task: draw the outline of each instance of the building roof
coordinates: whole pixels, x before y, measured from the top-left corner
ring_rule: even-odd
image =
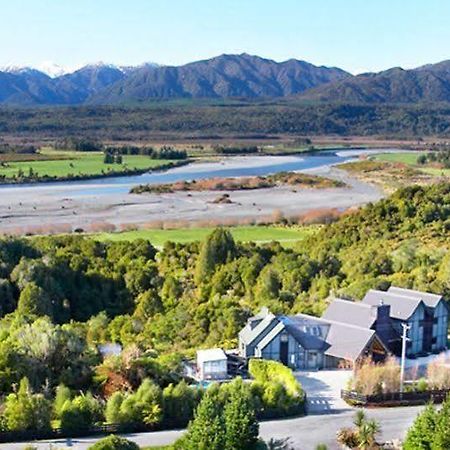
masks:
[[[423,304],[421,299],[416,297],[406,296],[391,292],[387,292],[375,290],[369,290],[362,301],[363,303],[375,306],[382,304],[386,304],[391,306],[390,315],[392,318],[402,320],[408,320],[414,313],[421,303]]]
[[[279,319],[284,325],[286,329],[302,347],[308,350],[324,350],[327,346],[326,340],[329,330],[329,324],[315,317],[306,315],[298,315],[294,316],[280,316]]]
[[[260,320],[258,324],[252,328],[250,325],[251,318],[245,327],[239,332],[239,337],[241,341],[247,345],[249,345],[265,331],[268,327],[272,325],[272,322],[277,319],[272,313],[268,312],[266,316],[261,320]]]
[[[351,301],[339,299],[334,299],[330,304],[322,316],[323,319],[327,319],[367,328],[371,328],[376,320],[377,318],[377,313],[376,309],[373,305],[359,302],[358,303]]]
[[[435,308],[439,302],[439,301],[443,299],[442,295],[433,294],[431,293],[427,293],[415,290],[391,286],[387,292],[404,296],[406,296],[422,300],[426,306],[430,307]]]
[[[355,361],[366,349],[375,336],[375,331],[370,329],[360,327],[344,323],[336,322],[332,322],[331,324],[329,333],[327,337],[327,343],[329,346],[325,353],[327,355],[348,360]]]
[[[375,331],[359,326],[323,318],[319,318],[303,314],[298,314],[294,316],[278,316],[276,317],[271,314],[272,318],[270,324],[274,319],[277,323],[257,345],[260,349],[264,349],[277,336],[283,331],[287,331],[305,350],[322,351],[327,355],[354,361],[362,354],[375,336]],[[266,329],[261,327],[261,331],[257,330],[258,326],[251,331],[260,333]]]
[[[225,353],[222,349],[218,348],[211,348],[213,349],[198,350],[197,353],[197,362],[200,363],[211,361],[226,360],[227,358],[226,354]]]
[[[285,329],[285,328],[284,324],[280,321],[278,321],[278,322],[272,330],[260,341],[257,345],[258,348],[263,349],[268,345],[269,345],[272,340],[281,332]]]

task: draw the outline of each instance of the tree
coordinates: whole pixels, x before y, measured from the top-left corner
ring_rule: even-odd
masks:
[[[226,433],[225,442],[225,450],[247,450],[253,448],[258,439],[259,427],[256,417],[249,390],[244,384],[240,378],[232,383],[230,395],[224,409],[224,416]]]
[[[225,427],[222,412],[222,408],[218,400],[216,392],[209,389],[208,388],[196,411],[194,420],[190,423],[184,445],[186,450],[223,450],[225,447]]]
[[[114,157],[110,152],[106,151],[105,151],[104,155],[104,159],[103,160],[104,164],[113,164],[114,162]]]
[[[433,450],[450,449],[450,397],[449,395],[442,405],[442,407],[437,415],[436,420],[436,426],[434,430],[434,438],[432,442],[431,449]]]
[[[109,423],[120,423],[130,425],[153,425],[159,423],[162,418],[162,393],[160,388],[153,382],[149,379],[145,379],[141,384],[137,391],[133,393],[123,394],[119,392],[112,395],[108,401],[106,409],[106,418]]]
[[[214,272],[217,265],[226,263],[234,259],[237,253],[235,242],[230,232],[222,228],[216,228],[206,239],[202,244],[196,267],[196,279],[199,284],[208,279]]]
[[[164,417],[164,421],[172,426],[177,426],[182,427],[186,426],[193,417],[193,414],[198,401],[200,391],[197,389],[190,388],[183,379],[181,382],[175,385],[171,384],[164,389],[163,393]]]
[[[435,434],[437,415],[436,411],[433,405],[429,404],[423,412],[418,415],[410,429],[408,430],[406,438],[403,444],[403,450],[431,450]]]
[[[117,391],[112,394],[109,398],[106,405],[105,414],[106,422],[114,424],[122,422],[121,411],[121,406],[124,400],[124,396],[121,391]]]
[[[427,162],[427,156],[424,154],[420,154],[417,158],[417,164],[422,165],[426,164]]]
[[[69,388],[62,384],[60,384],[56,389],[56,393],[55,398],[53,404],[53,410],[54,416],[58,419],[60,419],[63,408],[66,402],[71,400],[72,396]]]
[[[42,316],[46,315],[51,316],[53,311],[51,302],[44,290],[33,282],[29,282],[21,292],[18,302],[18,312],[22,315],[35,315]]]
[[[12,393],[7,396],[4,409],[4,416],[6,423],[8,429],[12,431],[35,430],[40,431],[50,429],[51,406],[50,402],[44,398],[43,394],[35,394],[32,392],[27,378],[23,378],[20,382],[20,385],[17,393]]]
[[[102,408],[98,400],[94,398],[90,392],[86,394],[82,394],[76,397],[72,400],[67,400],[63,406],[60,415],[60,425],[63,430],[68,433],[75,433],[88,428],[101,420],[103,416]]]
[[[124,438],[115,435],[111,435],[102,439],[93,445],[89,447],[89,450],[139,450],[139,446],[135,443]]]

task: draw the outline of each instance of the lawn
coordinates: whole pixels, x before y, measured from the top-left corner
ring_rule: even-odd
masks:
[[[182,243],[190,242],[204,239],[215,228],[206,227],[204,228],[189,228],[162,230],[147,229],[117,233],[102,233],[97,235],[97,239],[104,241],[106,240],[117,241],[126,241],[138,239],[147,239],[155,246],[159,247],[163,246],[166,241],[170,241]],[[302,240],[316,232],[319,226],[297,227],[257,226],[238,226],[229,228],[235,240],[246,242],[262,242],[279,241],[280,243],[288,245]]]
[[[119,172],[129,170],[143,170],[156,168],[174,161],[168,160],[156,160],[152,159],[147,156],[135,155],[124,155],[122,164],[104,164],[103,159],[104,157],[102,152],[53,152],[47,151],[42,154],[49,155],[53,154],[56,158],[63,156],[71,159],[60,159],[40,161],[14,162],[9,162],[7,167],[0,167],[0,174],[9,178],[16,177],[21,169],[25,176],[28,176],[31,167],[34,174],[40,177],[48,176],[65,178],[71,175],[77,176],[86,175],[86,176],[101,175],[110,171]]]
[[[392,153],[386,153],[380,154],[375,156],[374,159],[382,161],[393,162],[398,162],[410,165],[417,166],[417,158],[422,154],[427,152],[420,152],[416,151],[416,152]]]

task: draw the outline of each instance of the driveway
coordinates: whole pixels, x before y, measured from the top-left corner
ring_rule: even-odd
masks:
[[[348,381],[352,374],[352,370],[322,370],[320,371],[301,371],[295,373],[296,378],[301,384],[307,395],[308,402],[307,406],[309,415],[326,414],[336,414],[341,412],[350,411],[352,408],[341,399],[340,394],[341,389],[345,389]]]

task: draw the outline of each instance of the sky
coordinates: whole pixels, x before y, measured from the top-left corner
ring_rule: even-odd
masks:
[[[354,73],[383,70],[395,66],[409,68],[450,58],[450,0],[9,0],[0,0],[0,65],[27,65],[36,66],[51,62],[67,67],[78,67],[87,63],[102,62],[123,65],[135,65],[148,62],[170,65],[178,65],[227,53],[249,53],[280,61],[292,58],[301,59],[318,65],[337,66]]]

